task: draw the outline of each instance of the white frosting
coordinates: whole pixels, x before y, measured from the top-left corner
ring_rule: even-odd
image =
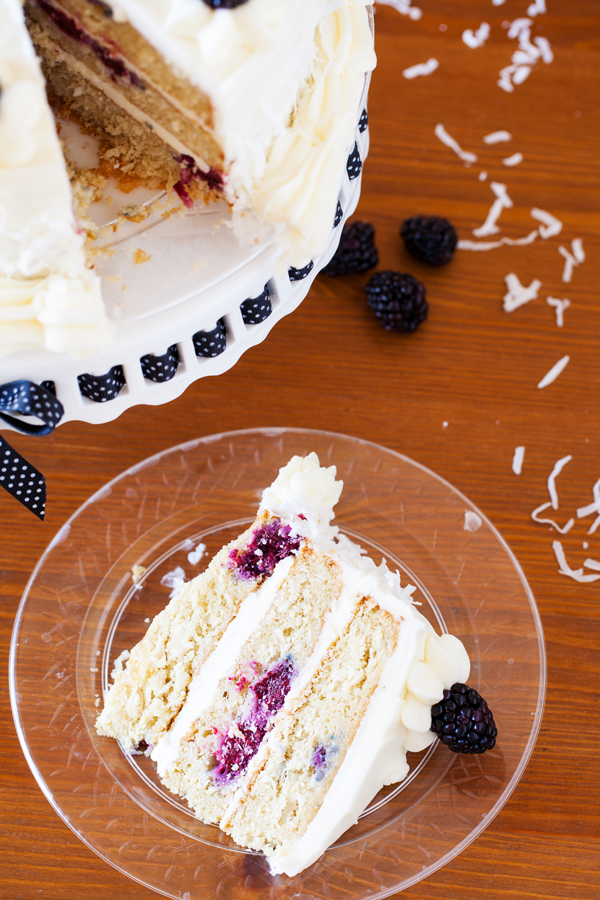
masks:
[[[73,212],[70,186],[52,114],[47,103],[43,78],[26,30],[20,3],[16,0],[0,0],[0,212],[0,355],[28,346],[44,346],[56,352],[70,351],[74,356],[84,357],[110,341],[113,332],[104,312],[98,277],[86,267],[83,249],[84,237],[78,231]]]

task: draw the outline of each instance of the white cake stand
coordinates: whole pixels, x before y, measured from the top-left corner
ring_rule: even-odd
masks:
[[[21,351],[0,360],[0,384],[23,379],[36,383],[51,382],[65,411],[62,422],[77,420],[95,424],[113,420],[135,404],[160,405],[177,397],[193,382],[201,377],[218,375],[232,367],[247,349],[263,341],[275,324],[301,304],[318,272],[328,263],[337,248],[344,222],[355,210],[360,195],[361,176],[352,178],[345,169],[339,201],[343,215],[332,231],[329,246],[306,277],[292,281],[287,273],[274,275],[278,251],[274,244],[252,249],[242,248],[226,223],[226,209],[220,205],[193,208],[185,215],[163,219],[159,213],[138,224],[126,222],[111,247],[112,255],[102,254],[96,266],[103,281],[103,295],[118,334],[115,344],[83,362],[42,350]],[[115,398],[101,403],[82,396],[78,376],[85,374],[97,377],[105,375],[115,366],[121,366],[125,383]],[[172,379],[159,383],[145,377],[140,360],[146,355],[161,356],[176,344],[180,363]],[[222,318],[227,332],[225,351],[212,358],[197,355],[193,338],[199,331],[210,332]],[[240,306],[246,299],[258,297],[268,287],[273,312],[259,324],[245,324]],[[364,163],[369,147],[368,127],[360,117],[365,108],[368,84],[367,78],[360,106],[355,138],[360,158]],[[13,429],[0,420],[0,428]],[[349,146],[348,155],[356,148]]]

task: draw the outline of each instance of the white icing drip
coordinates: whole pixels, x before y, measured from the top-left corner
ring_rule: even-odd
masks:
[[[157,764],[159,775],[164,776],[177,759],[181,741],[193,723],[211,703],[221,680],[229,673],[243,646],[258,627],[272,604],[283,582],[287,577],[296,559],[292,554],[279,562],[270,577],[256,590],[247,596],[240,606],[238,612],[225,631],[216,647],[191,682],[186,700],[169,731],[162,736],[151,753],[151,757]]]

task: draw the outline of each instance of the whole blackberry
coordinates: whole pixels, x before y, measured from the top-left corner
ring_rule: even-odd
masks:
[[[495,746],[497,730],[492,713],[485,701],[478,692],[462,683],[455,683],[450,690],[444,690],[443,699],[431,708],[432,720],[431,731],[435,732],[439,739],[455,753],[475,754],[482,753]]]
[[[447,264],[451,260],[458,242],[458,236],[453,226],[444,218],[433,216],[415,216],[404,221],[401,227],[400,234],[404,241],[407,250],[416,259],[435,267]]]
[[[377,265],[378,261],[378,252],[374,244],[375,228],[368,222],[351,222],[344,226],[337,251],[327,266],[322,270],[324,274],[333,277],[349,274],[354,274],[362,272]]]
[[[374,274],[366,286],[367,301],[385,330],[413,333],[427,317],[428,307],[424,285],[411,275],[392,271],[381,271]]]

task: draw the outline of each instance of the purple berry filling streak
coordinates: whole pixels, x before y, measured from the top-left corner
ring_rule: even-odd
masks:
[[[297,673],[291,658],[286,657],[249,688],[254,696],[251,712],[246,718],[236,723],[236,734],[225,733],[215,754],[218,764],[213,773],[215,781],[219,786],[225,786],[233,781],[243,773],[258,749],[267,732],[269,721],[280,709],[290,688],[292,679]]]
[[[124,64],[121,59],[80,27],[75,20],[45,0],[35,0],[40,8],[45,11],[56,27],[72,39],[90,48],[108,70],[112,81],[123,84],[129,84],[143,90],[147,90],[144,82]],[[207,172],[202,171],[191,156],[185,154],[174,157],[181,167],[179,180],[174,186],[174,190],[188,209],[194,204],[188,193],[187,188],[193,181],[205,181],[211,190],[221,190],[224,185],[222,173],[212,168]]]
[[[229,565],[236,569],[236,575],[241,580],[255,579],[262,576],[269,577],[278,563],[299,549],[301,541],[300,537],[292,532],[290,526],[282,524],[279,519],[274,521],[256,530],[251,539],[243,550],[233,549],[229,555]]]
[[[194,181],[205,181],[211,190],[219,190],[223,188],[224,184],[222,174],[214,169],[204,172],[198,167],[195,161],[191,156],[183,154],[176,157],[176,161],[180,164],[181,168],[180,173],[180,180],[174,186],[175,191],[187,208],[191,208],[193,203],[187,191],[187,187]]]
[[[137,75],[129,69],[125,65],[120,59],[94,38],[81,29],[73,19],[45,0],[35,0],[40,8],[45,11],[56,27],[68,36],[79,43],[89,47],[109,71],[111,79],[116,82],[128,83],[145,91],[145,85]]]

